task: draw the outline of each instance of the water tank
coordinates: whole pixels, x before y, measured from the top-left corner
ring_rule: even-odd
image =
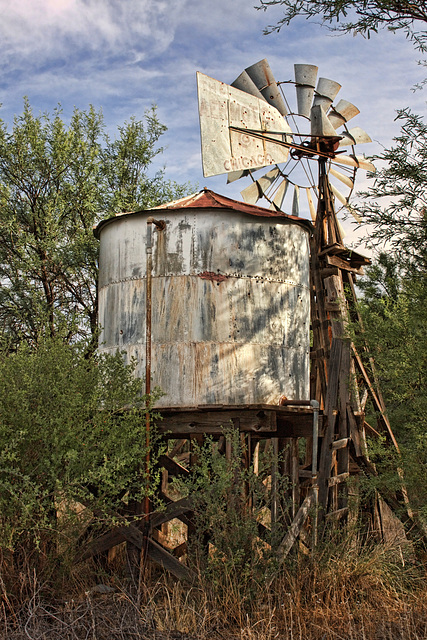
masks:
[[[309,249],[310,222],[235,201],[205,190],[197,194],[153,210],[115,216],[100,223],[95,232],[100,241],[99,299],[100,351],[112,353],[119,349],[129,361],[133,356],[137,361],[137,374],[144,378],[145,370],[146,238],[148,217],[165,220],[165,230],[153,232],[152,309],[152,386],[157,385],[167,394],[155,405],[161,407],[183,407],[203,405],[277,404],[281,395],[300,400],[309,398],[309,326],[310,322]]]

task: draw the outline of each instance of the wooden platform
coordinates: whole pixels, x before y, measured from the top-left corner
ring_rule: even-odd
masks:
[[[157,424],[158,431],[170,438],[187,438],[192,435],[201,434],[221,435],[225,427],[233,425],[241,432],[247,432],[257,434],[262,438],[281,437],[279,438],[307,437],[312,435],[313,423],[313,409],[306,400],[308,406],[297,405],[302,401],[296,401],[295,405],[290,404],[283,406],[267,404],[237,405],[199,405],[191,407],[180,407],[162,408],[158,410],[161,419]],[[319,415],[319,436],[323,436],[323,416]]]

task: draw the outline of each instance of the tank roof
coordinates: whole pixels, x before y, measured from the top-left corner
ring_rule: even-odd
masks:
[[[260,206],[250,204],[232,199],[216,193],[204,187],[201,191],[177,200],[144,210],[132,212],[120,212],[109,218],[102,221],[94,227],[94,233],[97,238],[101,227],[108,222],[115,218],[143,213],[146,211],[169,210],[171,211],[185,209],[223,209],[232,210],[258,217],[269,218],[274,218],[282,222],[287,221],[296,223],[311,231],[314,227],[309,220],[277,211],[273,211]]]
[[[261,217],[278,218],[287,218],[299,222],[310,222],[304,219],[277,211],[235,200],[216,193],[204,187],[203,190],[172,202],[155,207],[152,209],[165,209],[198,208],[217,208],[230,209]]]

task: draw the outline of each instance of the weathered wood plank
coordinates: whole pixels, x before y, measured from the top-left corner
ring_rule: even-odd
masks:
[[[187,441],[188,440],[182,438],[177,440],[170,452],[167,454],[170,458],[174,458],[181,450]]]
[[[189,498],[183,498],[177,501],[169,503],[163,511],[156,513],[151,517],[150,524],[151,528],[157,527],[192,510],[193,506],[193,501]]]
[[[344,290],[341,276],[330,276],[324,280],[325,287],[327,292],[327,296],[325,302],[325,307],[326,311],[330,307],[329,311],[331,315],[331,329],[333,337],[339,337],[343,336],[346,316],[346,303]]]
[[[350,438],[342,438],[331,443],[331,446],[330,444],[332,450],[340,450],[346,448],[351,440]]]
[[[351,264],[337,255],[326,255],[325,258],[328,265],[334,266],[357,275],[364,276],[364,271],[362,266],[357,267],[355,266],[351,266]]]
[[[338,409],[338,402],[339,380],[342,349],[342,339],[334,338],[332,342],[328,371],[328,386],[325,410],[327,418],[327,425],[325,434],[322,440],[318,478],[319,490],[319,503],[326,511],[328,499],[328,479],[330,475],[332,460],[332,452],[331,445],[334,439],[335,425]]]
[[[312,492],[305,498],[285,536],[280,543],[276,551],[276,555],[279,566],[283,563],[297,539],[300,533],[302,527],[308,515],[309,511],[314,505],[315,501],[314,495]],[[267,587],[270,586],[274,578],[274,574],[271,574],[267,579]]]
[[[356,456],[362,455],[362,445],[360,433],[359,428],[354,415],[352,407],[349,404],[347,407],[347,415],[351,440],[353,444],[355,451]]]
[[[172,550],[172,555],[177,558],[179,558],[187,554],[188,552],[188,546],[186,541],[185,541],[179,545]]]
[[[351,360],[350,348],[351,349],[349,338],[343,341],[340,370],[339,395],[339,410],[338,429],[339,439],[343,440],[349,438],[349,428],[347,416],[347,407],[350,402]],[[348,446],[336,450],[337,460],[337,473],[340,475],[349,472],[350,453]],[[338,508],[346,508],[348,500],[348,490],[346,485],[340,485],[337,490],[337,504]]]
[[[74,561],[78,563],[100,554],[125,541],[124,530],[127,526],[114,527],[111,531],[110,531],[100,536],[99,537],[83,547],[76,556]]]
[[[328,479],[328,485],[329,487],[333,487],[339,484],[344,482],[350,477],[350,473],[349,472],[345,472],[338,475],[332,477]]]
[[[114,546],[120,542],[127,541],[141,550],[145,545],[145,539],[143,533],[133,525],[129,525],[121,527],[95,541],[81,554],[78,560],[82,561]],[[194,578],[194,574],[186,567],[180,563],[177,559],[152,539],[148,539],[147,544],[147,553],[151,560],[158,564],[171,573],[177,578],[184,581],[190,581]]]
[[[177,477],[181,476],[182,477],[186,477],[189,473],[188,469],[187,469],[171,458],[166,455],[161,455],[159,458],[159,466],[164,468],[172,475]]]
[[[221,434],[224,428],[237,419],[241,422],[240,431],[268,432],[274,431],[276,426],[276,408],[269,407],[268,409],[261,408],[249,409],[212,410],[199,412],[195,411],[183,411],[171,413],[162,412],[162,421],[157,424],[160,433],[169,432],[182,435],[186,434],[190,435],[198,433],[213,434]]]
[[[178,579],[187,582],[192,582],[196,576],[194,574],[189,568],[184,565],[173,555],[167,551],[158,543],[151,539],[148,539],[147,552],[149,558],[157,564],[173,575]]]

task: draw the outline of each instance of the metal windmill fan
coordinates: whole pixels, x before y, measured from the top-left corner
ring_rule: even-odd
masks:
[[[322,173],[326,176],[332,197],[357,217],[349,202],[357,168],[374,171],[374,166],[363,157],[355,154],[355,144],[372,142],[367,133],[358,127],[349,129],[347,123],[360,112],[354,105],[342,99],[335,106],[333,102],[341,87],[337,82],[320,77],[316,84],[318,68],[313,65],[295,64],[295,81],[276,82],[268,63],[265,59],[244,70],[232,84],[228,85],[198,73],[198,85],[203,167],[205,177],[228,172],[228,183],[249,175],[253,182],[241,192],[243,199],[253,205],[265,199],[273,210],[290,212],[294,215],[300,215],[300,194],[305,193],[311,217],[315,221]],[[291,95],[296,89],[296,109],[292,109]],[[319,177],[312,163],[313,158],[319,162]],[[271,167],[267,173],[259,174],[258,170]]]

